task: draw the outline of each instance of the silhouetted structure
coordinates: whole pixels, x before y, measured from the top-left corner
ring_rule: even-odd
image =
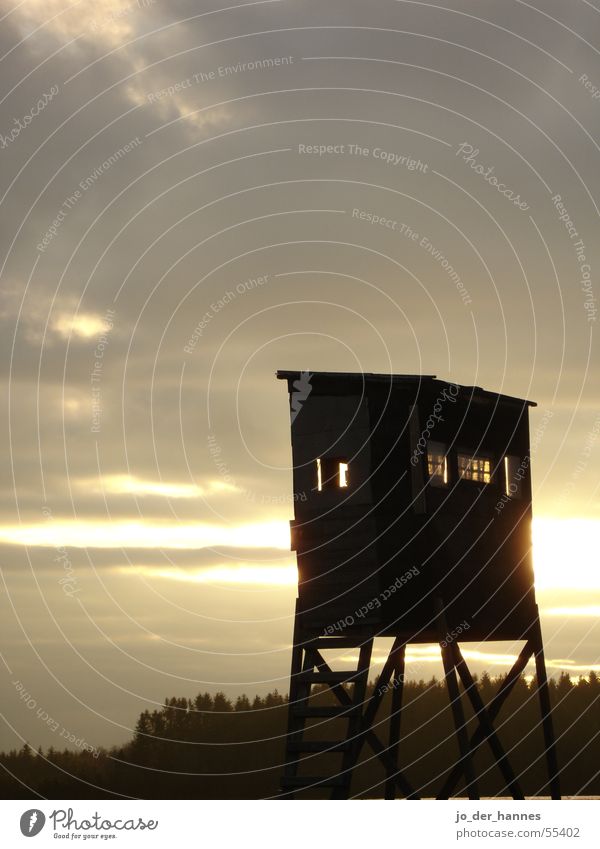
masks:
[[[524,798],[492,723],[532,654],[535,658],[551,796],[560,797],[552,722],[530,551],[531,498],[528,412],[530,401],[441,381],[429,376],[278,371],[277,377],[288,381],[292,425],[295,519],[291,524],[292,548],[296,551],[299,577],[291,676],[289,722],[283,791],[289,796],[302,787],[332,787],[333,798],[346,798],[363,743],[368,742],[387,770],[386,798],[395,798],[397,787],[409,798],[418,796],[397,766],[406,644],[439,641],[461,755],[439,798],[447,798],[464,772],[469,797],[478,798],[472,753],[485,740],[490,745],[513,798]],[[491,703],[485,708],[457,643],[466,640],[525,640],[525,647]],[[369,701],[365,697],[374,637],[394,637],[392,648]],[[321,724],[330,716],[344,717],[348,724],[344,740],[307,739],[311,717]],[[319,753],[344,753],[335,775],[300,775],[299,767]],[[387,690],[393,690],[388,746],[384,746],[371,727]],[[333,671],[322,655],[327,649],[355,650],[359,662],[353,671]],[[340,702],[337,708],[311,705],[311,687],[320,683],[329,686]],[[472,739],[467,736],[457,672],[479,721]]]

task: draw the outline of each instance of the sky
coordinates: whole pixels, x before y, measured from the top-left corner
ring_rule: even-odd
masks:
[[[588,0],[424,3],[413,0],[260,0],[246,3],[1,0],[0,5],[0,310],[3,383],[0,523],[2,720],[0,747],[68,745],[70,736],[99,747],[127,740],[139,713],[176,694],[286,692],[297,576],[287,528],[293,512],[288,397],[276,369],[422,373],[537,401],[531,413],[536,585],[550,673],[600,671],[600,412],[597,341],[600,88],[600,13]],[[464,644],[474,671],[506,672],[519,647],[512,644]],[[408,674],[427,679],[442,672],[436,647],[414,646],[408,653]]]

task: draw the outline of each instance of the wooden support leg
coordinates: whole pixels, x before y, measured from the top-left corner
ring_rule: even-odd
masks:
[[[558,766],[549,692],[540,624],[538,620],[535,630],[535,657],[537,684],[541,714],[547,767],[551,797],[553,799],[561,799],[561,795]]]
[[[288,721],[286,741],[286,753],[283,774],[283,779],[297,776],[300,755],[298,750],[293,748],[293,744],[301,739],[304,732],[306,719],[294,715],[293,706],[301,702],[307,703],[310,692],[310,684],[300,683],[300,676],[302,672],[312,668],[312,662],[310,656],[310,652],[305,650],[302,639],[302,631],[297,625],[297,616],[294,629],[291,665],[289,702],[288,709]],[[285,798],[296,798],[289,791],[285,793]]]
[[[402,645],[399,638],[396,637],[389,655],[385,662],[381,672],[376,681],[373,693],[370,699],[364,714],[362,724],[364,728],[370,727],[373,723],[378,709],[383,699],[388,686],[395,669],[395,660],[397,652]]]
[[[440,636],[440,646],[446,681],[453,716],[460,755],[461,770],[464,770],[466,781],[466,787],[469,799],[479,799],[470,742],[467,732],[463,709],[457,682],[453,652],[450,646],[446,645],[444,638],[447,633],[447,625],[442,600],[438,598],[436,602],[436,613],[438,629]]]
[[[401,645],[395,652],[395,669],[392,681],[392,700],[389,731],[389,756],[397,767],[399,752],[399,745],[401,725],[401,717],[403,690],[405,671],[405,645]],[[394,771],[388,766],[387,771],[388,776],[385,786],[385,799],[396,799],[396,786],[395,775],[398,769]]]

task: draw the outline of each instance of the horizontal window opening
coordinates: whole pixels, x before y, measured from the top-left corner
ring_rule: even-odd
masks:
[[[492,467],[492,462],[491,458],[479,456],[472,456],[458,453],[458,469],[459,477],[464,479],[487,484],[491,483]]]

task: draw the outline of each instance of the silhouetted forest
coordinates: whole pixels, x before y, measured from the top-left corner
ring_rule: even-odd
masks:
[[[67,799],[135,797],[144,798],[265,798],[278,794],[287,718],[287,698],[275,691],[262,698],[241,696],[233,704],[223,693],[198,695],[195,699],[169,698],[160,710],[146,711],[139,717],[133,739],[126,745],[94,753],[90,752],[24,749],[0,754],[2,798],[56,798]],[[588,678],[573,682],[566,673],[550,682],[563,795],[600,795],[600,679],[593,671]],[[434,680],[405,683],[400,766],[421,795],[433,797],[458,756],[445,683]],[[521,677],[495,724],[526,795],[548,795],[536,687]],[[380,764],[365,745],[352,788],[353,795],[382,797],[385,774]],[[476,758],[481,795],[506,795],[499,770],[493,765],[487,744],[479,749]],[[322,775],[336,773],[341,754],[310,755],[305,774]],[[342,719],[320,720],[310,733],[316,739],[343,739],[346,724]],[[381,723],[376,730],[385,742],[392,693],[388,693],[378,715]],[[491,699],[499,683],[485,674],[477,682],[485,704]],[[334,703],[331,692],[319,689],[311,699]],[[471,733],[476,726],[463,698]]]

